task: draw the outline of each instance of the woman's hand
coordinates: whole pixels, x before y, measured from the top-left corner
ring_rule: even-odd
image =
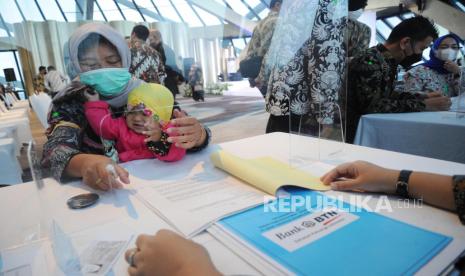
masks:
[[[144,126],[146,130],[141,133],[147,136],[147,138],[143,140],[146,143],[152,141],[152,142],[156,142],[160,140],[161,139],[161,135],[162,133],[160,123],[162,123],[163,122],[159,122],[152,119],[145,123]]]
[[[220,275],[212,263],[207,251],[200,245],[184,238],[168,230],[160,230],[155,236],[141,235],[137,238],[136,244],[137,248],[126,250],[125,257],[130,266],[128,269],[129,275],[175,275],[179,276],[184,275]]]
[[[354,161],[356,162],[342,164],[330,171],[320,178],[325,185],[331,185],[331,188],[335,190],[359,190],[373,192],[395,193],[396,185],[399,174],[399,171],[387,169],[364,161]]]
[[[460,74],[460,68],[457,63],[456,63],[452,61],[446,61],[443,67],[448,71],[454,74]]]
[[[206,130],[202,126],[197,119],[192,117],[188,117],[185,113],[178,110],[174,110],[174,115],[175,119],[171,120],[171,123],[174,127],[167,128],[167,133],[171,136],[168,138],[168,142],[173,143],[178,147],[188,149],[198,146],[200,146],[204,143],[207,138]]]
[[[113,162],[110,158],[102,155],[88,154],[79,154],[72,157],[66,169],[67,173],[72,176],[81,177],[83,178],[83,182],[92,188],[105,191],[111,188],[121,188],[123,187],[122,183],[129,184],[129,175],[127,171]],[[109,164],[114,167],[115,176],[108,168]]]
[[[84,94],[88,101],[95,102],[93,101],[98,101],[100,100],[99,95],[98,93],[94,91],[93,95],[92,93],[90,93],[87,89],[84,93]]]

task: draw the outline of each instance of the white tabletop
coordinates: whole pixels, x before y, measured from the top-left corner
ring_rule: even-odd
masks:
[[[154,233],[158,229],[170,227],[136,198],[132,196],[130,189],[137,188],[137,183],[132,183],[126,190],[115,193],[100,193],[101,201],[95,206],[78,211],[67,209],[66,200],[89,189],[78,182],[62,186],[52,179],[46,179],[46,188],[40,193],[44,203],[40,204],[34,184],[30,183],[0,189],[0,220],[3,224],[0,228],[0,249],[10,248],[33,238],[38,231],[37,227],[41,216],[39,210],[43,210],[52,217],[65,233],[88,240],[117,233],[124,234]],[[286,162],[290,160],[293,165],[318,175],[328,170],[330,164],[334,164],[361,159],[391,168],[421,170],[435,173],[450,174],[465,174],[465,165],[456,163],[351,145],[342,146],[340,143],[280,133],[269,134],[211,146],[206,150],[198,153],[187,155],[184,160],[174,163],[163,163],[152,160],[143,160],[127,163],[126,166],[130,173],[139,177],[151,177],[155,183],[157,174],[164,173],[175,179],[183,179],[188,171],[196,165],[209,163],[209,153],[219,148],[227,150],[242,157],[250,157],[269,156]],[[399,206],[397,198],[390,198],[394,212],[381,211],[385,215],[433,231],[453,237],[454,241],[424,267],[433,271],[441,271],[465,248],[465,231],[456,214],[428,206],[418,208]],[[209,251],[215,263],[224,274],[257,274],[256,271],[207,234],[202,234],[194,239],[205,245]],[[126,275],[127,265],[121,256],[114,269],[115,275]],[[343,150],[324,160],[318,160],[318,146],[322,149],[319,156],[330,156],[323,153],[339,149]],[[347,198],[351,193],[331,192],[326,194]],[[371,207],[377,202],[374,196],[368,203]]]
[[[465,163],[465,144],[463,142],[465,135],[465,114],[453,112],[417,112],[413,113],[368,114],[361,117],[359,123],[354,143],[358,145],[389,150],[456,162]]]

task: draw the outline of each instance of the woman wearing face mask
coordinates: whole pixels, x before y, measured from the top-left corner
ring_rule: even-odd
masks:
[[[459,90],[460,68],[456,62],[459,52],[461,39],[456,34],[448,34],[436,39],[430,51],[430,59],[426,62],[410,69],[404,76],[405,86],[405,91],[410,92],[438,92],[448,97],[457,96]]]
[[[104,190],[121,187],[122,183],[129,184],[128,173],[118,165],[114,166],[116,175],[107,167],[114,162],[104,154],[112,152],[112,141],[104,141],[94,133],[87,121],[84,112],[85,92],[90,87],[100,95],[100,99],[106,101],[111,108],[113,116],[122,116],[129,92],[143,82],[132,78],[128,71],[130,63],[130,51],[124,39],[117,31],[106,25],[98,23],[90,23],[80,27],[73,33],[65,47],[65,54],[68,73],[75,81],[55,96],[48,120],[50,126],[47,132],[48,140],[44,147],[42,165],[50,169],[53,176],[61,182],[75,178],[83,178],[83,182],[94,188]],[[170,123],[176,127],[171,128],[171,132],[176,134],[167,140],[179,147],[192,151],[203,149],[208,145],[210,134],[209,130],[201,125],[195,118],[187,117],[185,113],[175,109],[174,118]],[[155,142],[159,139],[161,130],[159,125],[153,121],[145,125],[146,129],[143,133],[147,136],[147,140]]]

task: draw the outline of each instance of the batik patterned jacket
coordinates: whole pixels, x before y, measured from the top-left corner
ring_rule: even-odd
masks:
[[[280,18],[277,24],[271,48],[265,57],[259,79],[267,80],[266,111],[275,116],[282,116],[291,114],[300,115],[306,115],[314,118],[314,122],[319,122],[323,124],[332,124],[334,120],[334,114],[340,99],[339,94],[342,82],[342,78],[345,68],[346,49],[343,41],[347,18],[344,13],[344,6],[347,2],[341,1],[319,0],[321,1],[291,1],[286,9],[282,8]],[[299,16],[303,11],[307,16]]]
[[[347,99],[347,135],[346,139],[349,143],[353,141],[360,117],[365,114],[376,113],[390,113],[413,112],[426,110],[422,95],[395,91],[394,88],[394,82],[396,78],[398,64],[389,51],[381,44],[377,46],[367,49],[352,59],[349,65]]]
[[[131,55],[131,65],[129,71],[132,75],[146,82],[151,83],[157,83],[163,85],[166,75],[163,63],[160,54],[154,49],[147,44],[133,43],[130,49]]]

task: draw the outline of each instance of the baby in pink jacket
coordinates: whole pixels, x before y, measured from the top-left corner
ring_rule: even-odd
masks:
[[[124,116],[117,118],[112,118],[109,108],[108,103],[99,100],[98,94],[93,95],[86,93],[88,100],[85,104],[85,114],[87,119],[95,133],[101,137],[108,140],[114,140],[120,163],[134,160],[155,158],[165,161],[177,161],[183,158],[187,150],[177,147],[166,139],[170,136],[166,131],[171,125],[169,123],[172,115],[174,100],[172,93],[165,87],[161,85],[152,83],[144,83],[131,91],[128,95],[128,99],[127,110]],[[142,133],[146,130],[145,124],[150,122],[150,120],[154,120],[160,123],[161,129],[161,133],[159,141],[144,142],[148,137]]]

